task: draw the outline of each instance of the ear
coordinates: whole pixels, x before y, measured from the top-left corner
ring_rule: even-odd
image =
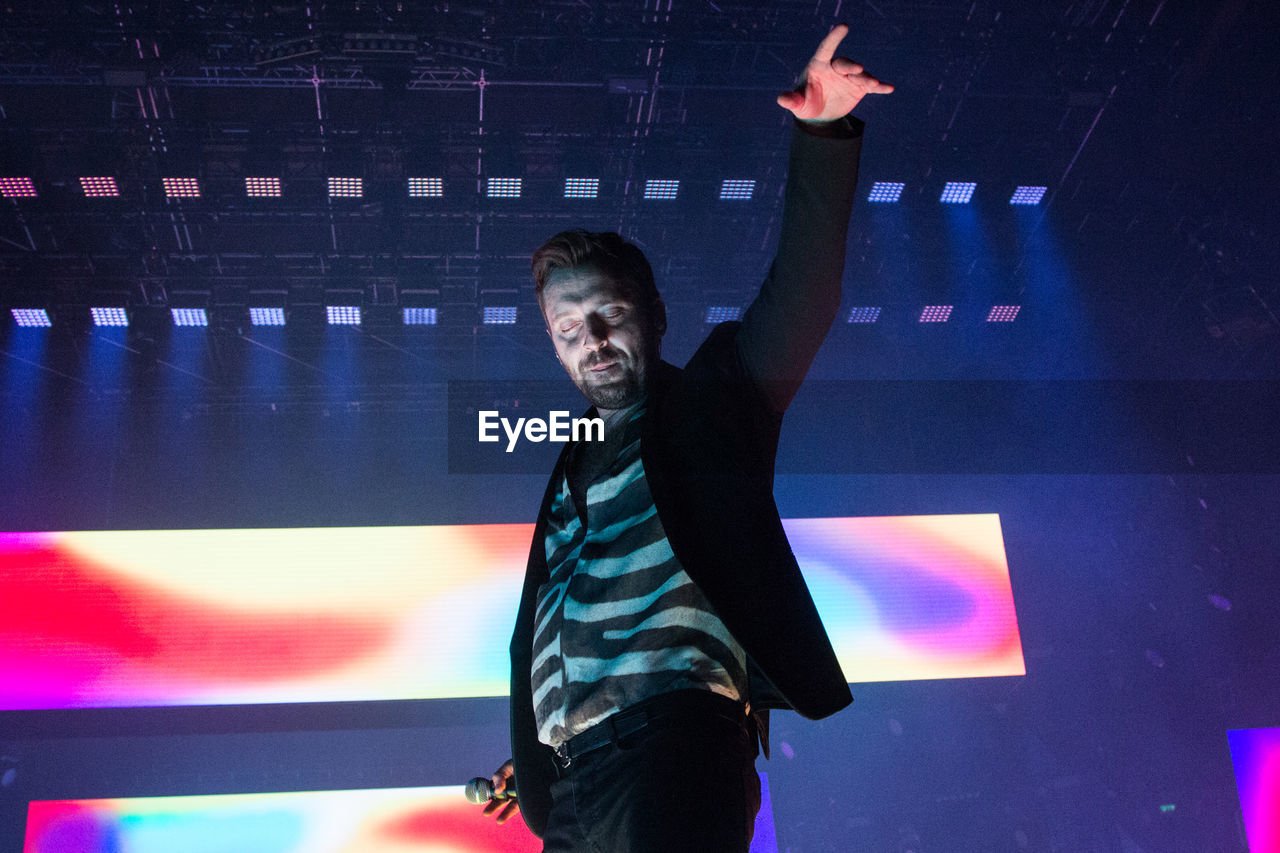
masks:
[[[664,301],[659,296],[650,304],[650,310],[652,313],[652,322],[654,330],[660,339],[664,335],[667,328],[667,315]]]

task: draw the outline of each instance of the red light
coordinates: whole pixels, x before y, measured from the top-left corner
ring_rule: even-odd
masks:
[[[120,195],[115,177],[80,177],[80,181],[86,197],[117,197]]]
[[[199,197],[201,193],[197,179],[190,177],[167,177],[162,179],[163,186],[167,197]]]
[[[282,193],[280,177],[245,177],[245,184],[246,194],[251,197],[280,197]]]
[[[28,177],[0,177],[0,195],[7,198],[36,197],[37,193],[32,178]]]

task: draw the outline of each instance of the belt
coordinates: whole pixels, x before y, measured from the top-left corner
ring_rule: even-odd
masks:
[[[712,714],[745,724],[746,710],[743,703],[703,689],[694,688],[680,690],[651,697],[613,714],[554,748],[555,761],[562,770],[567,769],[578,758],[640,731],[661,720],[685,714]]]

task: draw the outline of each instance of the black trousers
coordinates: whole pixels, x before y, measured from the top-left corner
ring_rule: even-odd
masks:
[[[575,759],[551,787],[552,805],[543,839],[545,853],[747,853],[760,803],[760,783],[754,767],[755,741],[748,732],[746,716],[714,708],[688,710],[651,723],[643,729]]]

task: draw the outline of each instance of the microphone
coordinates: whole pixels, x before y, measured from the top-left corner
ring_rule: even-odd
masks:
[[[517,794],[514,775],[508,779],[505,791],[501,793],[495,792],[491,779],[483,777],[476,777],[467,782],[465,786],[465,796],[469,802],[480,805],[495,801],[517,800]]]

